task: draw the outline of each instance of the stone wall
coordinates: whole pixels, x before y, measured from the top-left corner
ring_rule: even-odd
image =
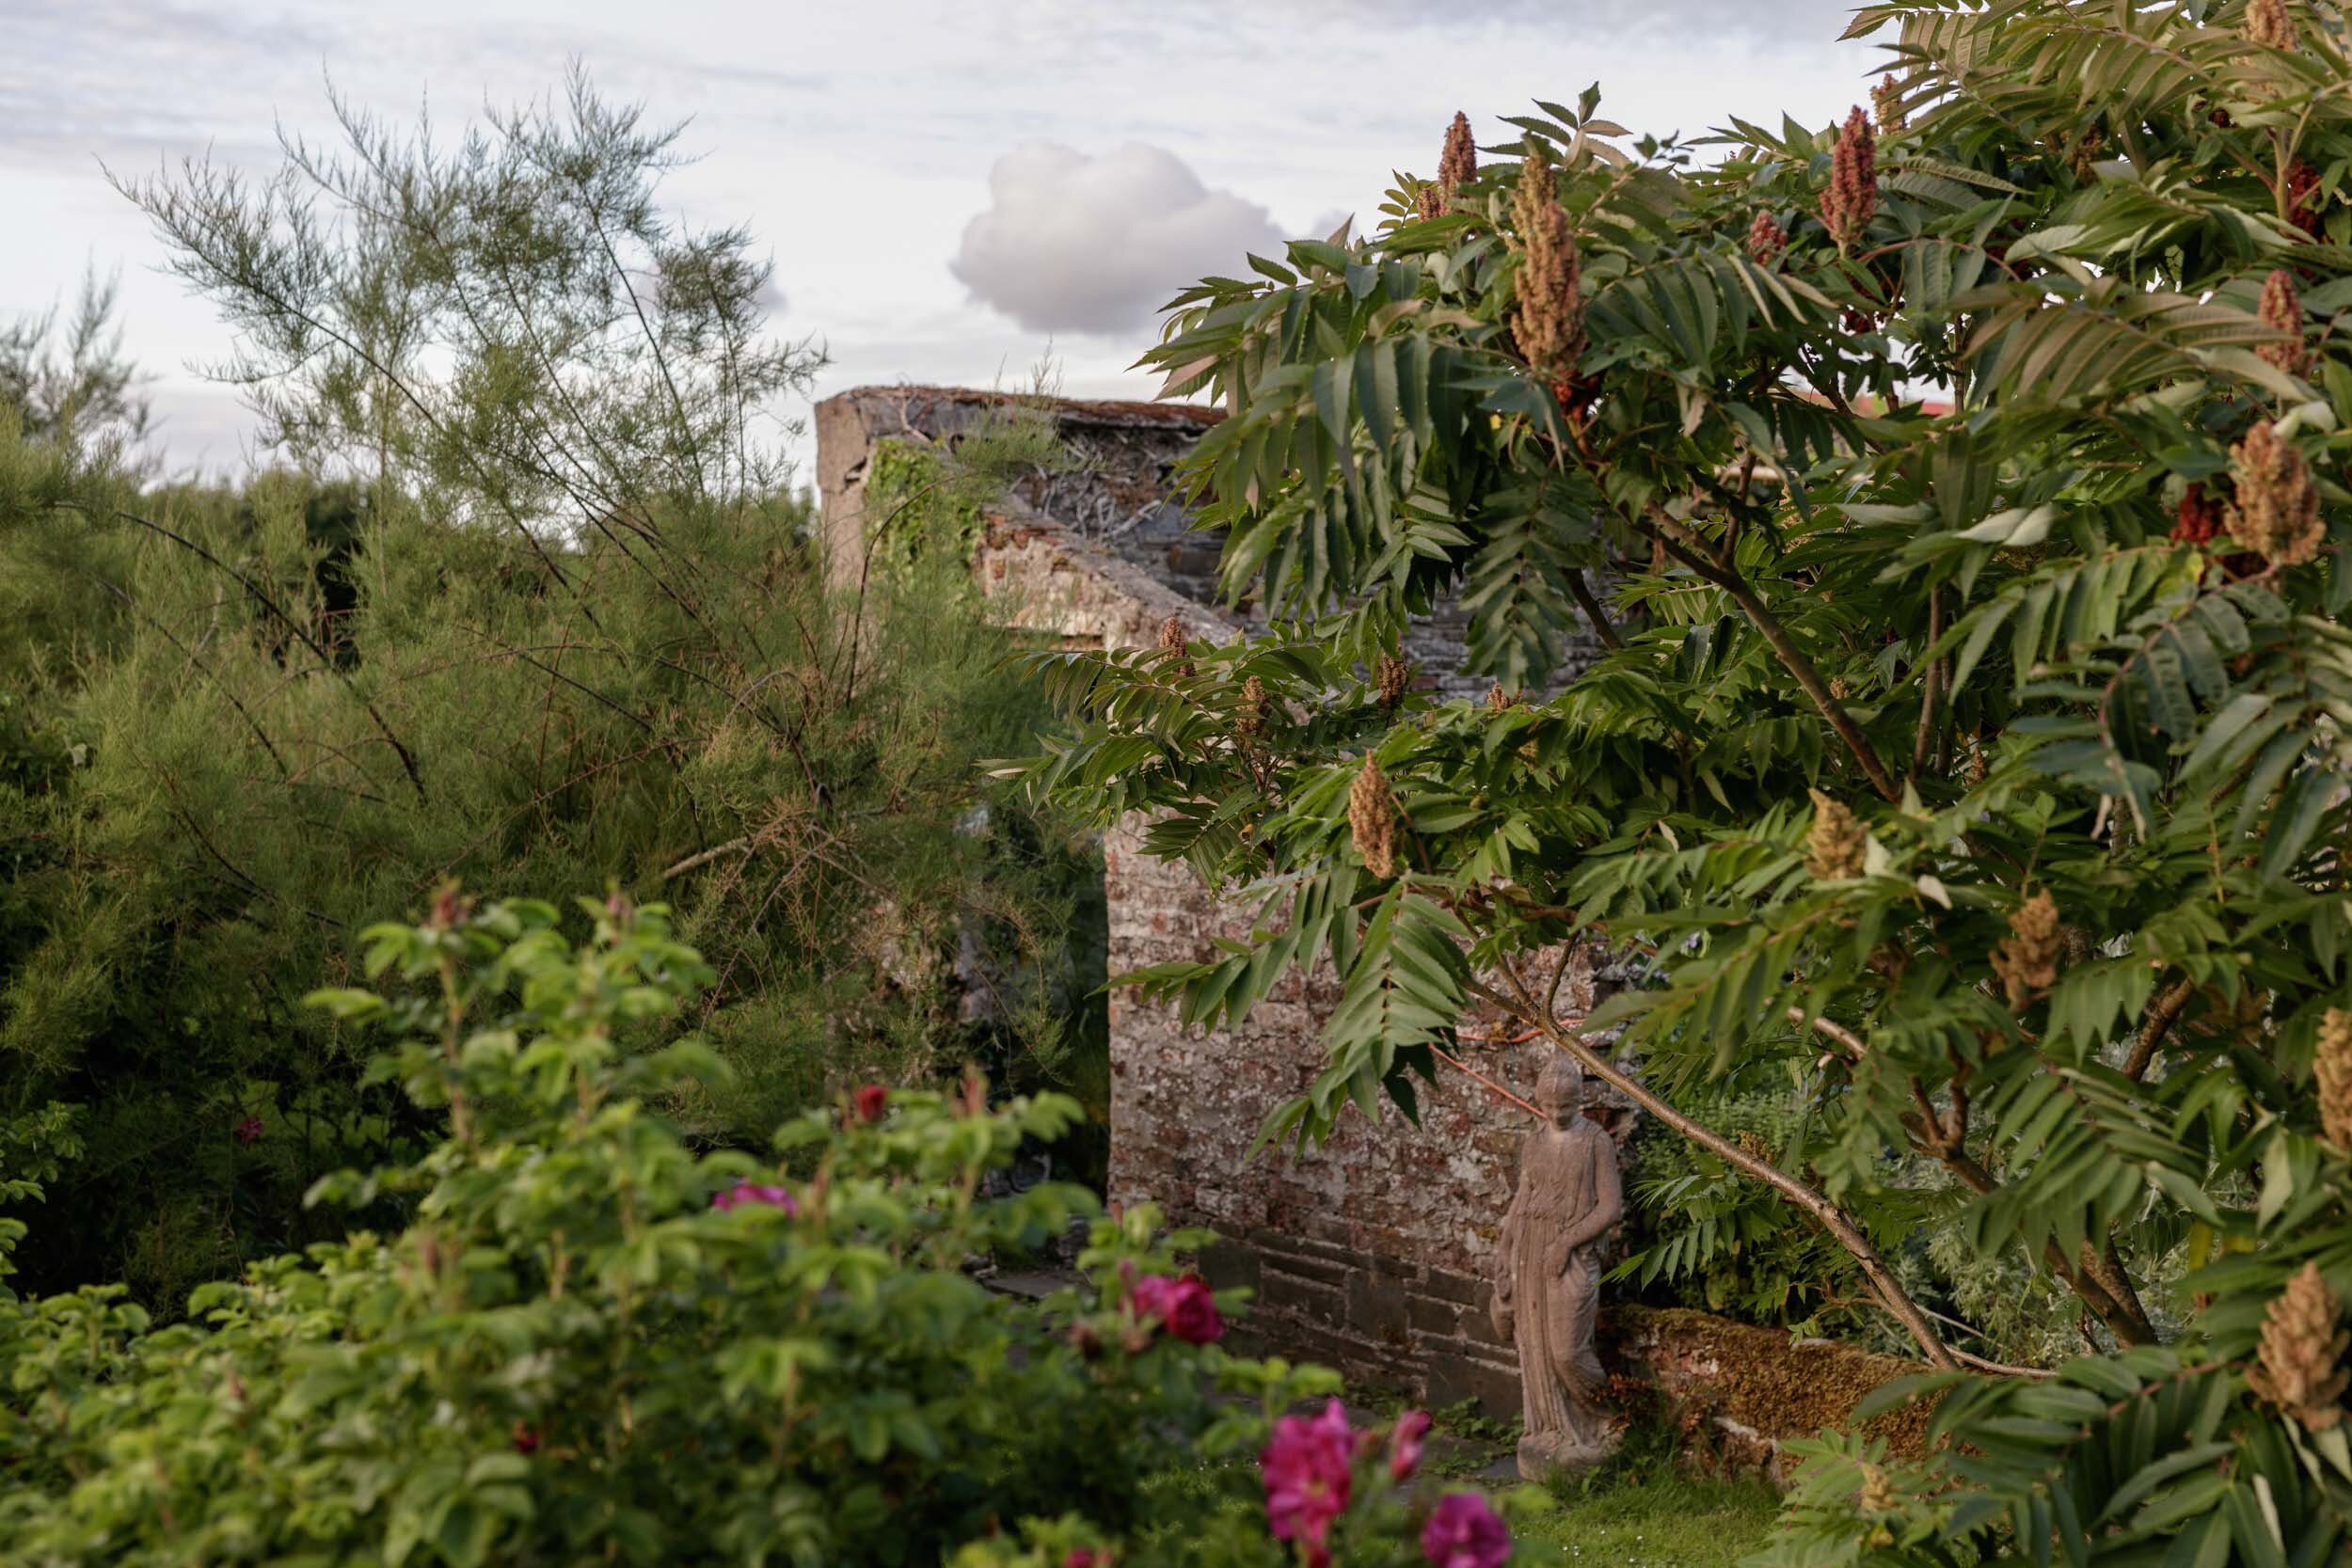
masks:
[[[1474,1398],[1497,1417],[1518,1412],[1516,1354],[1490,1327],[1485,1273],[1515,1180],[1518,1148],[1530,1118],[1473,1082],[1448,1070],[1420,1092],[1421,1127],[1389,1108],[1375,1120],[1348,1110],[1327,1143],[1295,1159],[1286,1147],[1248,1153],[1268,1114],[1310,1085],[1322,1064],[1321,1023],[1338,996],[1329,975],[1291,975],[1233,1031],[1185,1031],[1169,1006],[1113,993],[1111,1195],[1115,1202],[1157,1201],[1176,1225],[1210,1227],[1221,1239],[1200,1259],[1213,1285],[1251,1287],[1257,1297],[1246,1326],[1267,1348],[1329,1364],[1359,1379],[1409,1389],[1438,1407]],[[1112,973],[1202,956],[1212,936],[1244,937],[1247,923],[1211,897],[1185,867],[1142,854],[1132,831],[1111,834],[1104,845]],[[1471,1064],[1524,1099],[1532,1094],[1537,1061],[1526,1052],[1467,1047]],[[1587,1114],[1624,1140],[1631,1111],[1600,1085],[1588,1084]],[[1563,1006],[1581,1013],[1592,1005],[1596,981],[1580,955],[1562,991]],[[1465,1036],[1498,1034],[1485,1020],[1470,1019]]]
[[[1176,1227],[1207,1226],[1222,1238],[1201,1260],[1213,1281],[1257,1291],[1248,1330],[1269,1348],[1331,1364],[1355,1377],[1407,1388],[1438,1406],[1475,1397],[1498,1417],[1518,1413],[1516,1355],[1490,1329],[1483,1275],[1512,1188],[1524,1114],[1454,1073],[1422,1092],[1420,1129],[1391,1109],[1375,1121],[1350,1110],[1328,1143],[1294,1163],[1287,1148],[1245,1157],[1269,1112],[1310,1084],[1322,1062],[1321,1022],[1337,996],[1329,977],[1292,977],[1235,1031],[1185,1032],[1170,1008],[1116,991],[1111,1004],[1111,1199],[1157,1202]],[[1005,623],[1080,647],[1149,646],[1172,614],[1192,639],[1223,640],[1250,623],[1216,602],[1216,539],[1186,531],[1186,514],[1168,498],[1168,469],[1216,416],[1214,410],[1130,404],[1054,404],[1063,437],[1089,461],[1083,472],[1031,476],[989,521],[973,570]],[[992,395],[934,388],[858,388],[818,406],[823,525],[837,577],[863,553],[862,475],[875,443],[893,438],[949,444],[987,411]],[[1246,937],[1246,922],[1213,897],[1186,867],[1142,855],[1132,825],[1104,841],[1110,973],[1206,956],[1212,936]],[[1442,614],[1415,628],[1407,650],[1441,691],[1471,695],[1486,684],[1459,677],[1458,623]],[[1524,1097],[1532,1091],[1535,1062],[1520,1052],[1465,1044],[1475,1067]],[[1623,1140],[1631,1110],[1595,1084],[1586,1111]],[[1562,992],[1565,1008],[1580,1014],[1593,1006],[1596,980],[1580,956]],[[1474,1018],[1464,1022],[1466,1041],[1498,1033]]]

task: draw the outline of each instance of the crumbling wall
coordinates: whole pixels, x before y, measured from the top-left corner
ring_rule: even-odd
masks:
[[[1525,1114],[1453,1072],[1421,1094],[1421,1128],[1390,1110],[1375,1121],[1350,1110],[1328,1143],[1294,1162],[1284,1148],[1247,1155],[1268,1113],[1310,1085],[1323,1060],[1321,1023],[1337,998],[1330,976],[1291,976],[1235,1031],[1185,1032],[1171,1008],[1117,991],[1111,1005],[1111,1199],[1158,1202],[1173,1226],[1212,1227],[1222,1238],[1201,1259],[1212,1280],[1258,1291],[1248,1331],[1272,1349],[1322,1361],[1359,1378],[1410,1389],[1436,1405],[1475,1398],[1500,1417],[1518,1410],[1516,1354],[1489,1324],[1484,1274],[1512,1188]],[[1150,646],[1171,615],[1194,640],[1231,638],[1249,624],[1216,601],[1215,538],[1194,533],[1168,493],[1168,472],[1216,412],[1158,404],[1054,404],[1063,436],[1089,464],[1082,472],[1030,476],[990,519],[972,563],[980,586],[1006,624],[1078,647]],[[858,388],[818,405],[823,522],[836,577],[851,581],[864,550],[863,474],[875,444],[893,438],[948,444],[985,414],[992,395],[925,388]],[[1247,920],[1212,896],[1187,867],[1142,855],[1134,824],[1104,839],[1110,973],[1207,956],[1213,937],[1247,938]],[[1424,667],[1424,683],[1455,696],[1486,689],[1460,676],[1459,622],[1442,615],[1414,628],[1406,652]],[[1518,1051],[1465,1045],[1479,1069],[1526,1098],[1537,1063]],[[1580,954],[1561,992],[1564,1009],[1581,1014],[1595,1003],[1596,978]],[[1624,1141],[1631,1108],[1594,1084],[1586,1111]],[[1470,1018],[1467,1039],[1500,1034]]]

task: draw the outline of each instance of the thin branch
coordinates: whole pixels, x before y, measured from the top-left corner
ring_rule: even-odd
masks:
[[[1803,1007],[1793,1006],[1788,1008],[1785,1015],[1788,1022],[1801,1027],[1810,1027],[1838,1047],[1850,1063],[1859,1063],[1867,1053],[1867,1046],[1861,1038],[1846,1028],[1825,1018],[1808,1014]]]
[[[749,853],[753,847],[751,835],[744,835],[684,858],[658,873],[656,879],[663,882],[730,853]]]
[[[1931,753],[1931,743],[1934,736],[1944,663],[1939,659],[1929,659],[1922,679],[1922,700],[1910,767],[1910,775],[1915,781],[1923,770]],[[1931,588],[1928,625],[1924,646],[1932,647],[1942,634],[1942,601],[1940,588]]]
[[[1695,534],[1653,503],[1647,514],[1654,534],[1665,550],[1732,598],[1831,724],[1879,795],[1890,803],[1900,800],[1900,792],[1851,715],[1835,696],[1784,625],[1775,618],[1745,578],[1730,564],[1714,561]]]
[[[1571,567],[1565,574],[1566,584],[1572,596],[1604,646],[1613,651],[1621,649],[1624,645],[1599,601],[1585,579],[1581,569]]]
[[[238,582],[281,625],[318,658],[323,668],[334,674],[338,668],[332,657],[320,645],[306,627],[277,604],[255,581],[196,542],[164,525],[123,510],[92,508],[84,503],[65,499],[58,504],[94,515],[108,515],[147,529],[188,549]],[[357,699],[381,736],[396,752],[421,803],[428,798],[413,755],[391,730],[371,700],[361,695]]]
[[[2122,1070],[2124,1076],[2137,1083],[2143,1079],[2155,1054],[2196,993],[2197,988],[2193,980],[2184,979],[2158,996],[2150,1006],[2128,1058]]]
[[[1429,1048],[1438,1059],[1483,1085],[1501,1100],[1543,1120],[1544,1113],[1533,1103],[1505,1088],[1492,1079],[1456,1058],[1433,1043]]]

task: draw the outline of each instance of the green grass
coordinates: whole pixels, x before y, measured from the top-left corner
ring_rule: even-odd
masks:
[[[1586,1491],[1570,1484],[1555,1488],[1559,1509],[1524,1521],[1520,1530],[1520,1561],[1535,1564],[1611,1565],[1614,1568],[1725,1568],[1762,1546],[1771,1534],[1779,1505],[1775,1495],[1761,1482],[1700,1477],[1663,1467],[1640,1479],[1596,1485]]]
[[[1559,1479],[1549,1488],[1558,1507],[1523,1519],[1519,1531],[1521,1561],[1615,1568],[1725,1568],[1761,1547],[1771,1534],[1780,1507],[1778,1497],[1766,1483],[1755,1478],[1729,1479],[1694,1473],[1680,1463],[1674,1434],[1655,1422],[1636,1422],[1608,1464],[1580,1477]]]

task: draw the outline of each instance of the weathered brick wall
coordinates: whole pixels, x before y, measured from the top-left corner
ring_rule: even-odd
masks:
[[[1202,1261],[1217,1284],[1248,1284],[1259,1293],[1248,1329],[1270,1348],[1331,1364],[1357,1377],[1410,1388],[1437,1405],[1476,1397],[1498,1416],[1518,1412],[1516,1355],[1490,1329],[1484,1274],[1512,1188],[1525,1115],[1456,1073],[1422,1092],[1418,1130],[1391,1110],[1372,1120],[1351,1110],[1328,1143],[1294,1163],[1286,1148],[1244,1158],[1269,1112],[1311,1084],[1322,1059],[1321,1025],[1337,994],[1330,980],[1291,977],[1235,1031],[1187,1034],[1169,1008],[1118,991],[1111,1000],[1111,1199],[1158,1202],[1173,1226],[1212,1227],[1222,1238]],[[1184,512],[1166,499],[1168,472],[1215,412],[1139,404],[1057,404],[1063,436],[1090,459],[1086,473],[1032,477],[991,521],[973,569],[1006,623],[1086,647],[1149,646],[1170,614],[1197,640],[1232,636],[1248,623],[1216,604],[1215,540],[1186,532]],[[983,413],[989,395],[931,388],[862,388],[819,404],[817,420],[825,529],[836,565],[860,552],[865,523],[858,509],[866,460],[875,443],[893,436],[947,442]],[[1132,825],[1104,841],[1110,973],[1208,955],[1212,936],[1246,937],[1247,922],[1213,897],[1186,867],[1142,855]],[[1415,628],[1406,650],[1447,694],[1483,692],[1486,681],[1460,678],[1459,621],[1444,613]],[[1523,1097],[1531,1094],[1536,1062],[1520,1052],[1470,1048],[1476,1067]],[[1586,1112],[1623,1139],[1631,1111],[1596,1084]],[[1580,1015],[1594,1003],[1594,977],[1580,958],[1563,992],[1564,1007]]]

